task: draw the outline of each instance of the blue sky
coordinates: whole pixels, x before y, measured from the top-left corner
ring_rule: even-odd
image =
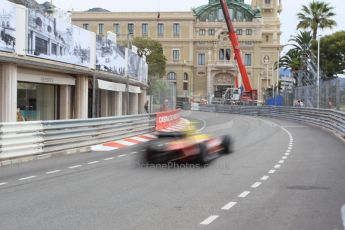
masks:
[[[194,7],[209,3],[208,0],[175,0],[171,1],[163,0],[125,0],[127,1],[119,0],[73,0],[69,1],[63,0],[53,0],[53,2],[56,6],[65,10],[72,10],[70,9],[81,11],[96,7],[101,7],[113,11],[153,11],[187,11]],[[283,5],[283,11],[280,16],[282,25],[281,29],[283,33],[281,41],[282,46],[288,42],[290,36],[296,34],[296,29],[297,19],[296,15],[301,8],[302,4],[307,4],[312,0],[281,0]],[[345,30],[345,20],[342,19],[345,15],[342,11],[345,3],[344,0],[324,0],[334,6],[337,15],[335,18],[338,24],[337,28],[332,30],[320,31],[321,34],[328,34],[340,30]],[[245,0],[246,3],[250,4],[251,0]],[[37,0],[41,3],[47,0]]]

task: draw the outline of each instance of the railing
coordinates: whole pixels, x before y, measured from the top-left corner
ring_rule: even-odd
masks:
[[[199,105],[199,111],[212,112],[226,113],[246,115],[255,116],[263,116],[276,118],[293,120],[310,124],[325,128],[334,132],[345,138],[345,113],[340,111],[325,109],[301,108],[291,107],[251,106],[242,106],[220,105]]]
[[[139,115],[118,117],[101,118],[82,120],[48,121],[13,123],[0,123],[0,160],[10,159],[18,157],[38,155],[55,152],[78,150],[94,145],[151,132],[155,130],[156,118],[156,114]]]

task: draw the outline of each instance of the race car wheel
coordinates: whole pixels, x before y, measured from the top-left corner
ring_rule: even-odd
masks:
[[[230,136],[226,135],[224,137],[223,135],[222,145],[223,149],[223,153],[225,154],[229,154],[232,153],[232,142]]]
[[[205,163],[206,165],[209,161],[208,152],[207,147],[205,143],[200,143],[198,147],[199,147],[199,162],[204,165]]]

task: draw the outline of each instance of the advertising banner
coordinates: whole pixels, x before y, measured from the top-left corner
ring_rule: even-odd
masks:
[[[79,27],[75,26],[70,23],[70,16],[66,13],[53,16],[45,16],[35,9],[28,9],[28,34],[27,55],[73,64],[88,67],[90,67],[90,60],[91,50],[90,45],[92,33]]]
[[[0,51],[15,52],[16,36],[16,8],[15,4],[9,2],[4,0],[0,0]]]
[[[160,130],[171,126],[175,124],[180,120],[181,116],[180,114],[181,110],[179,109],[176,110],[164,112],[160,112],[156,113],[156,130]]]
[[[133,50],[128,50],[128,71],[129,77],[135,79],[135,80],[139,80],[139,74],[141,58],[136,54],[138,53],[131,51]]]
[[[125,67],[126,63],[125,56],[125,47],[122,46],[113,42],[112,40],[104,38],[103,36],[97,36],[96,45],[96,67],[102,70],[114,73],[123,76],[125,75]]]

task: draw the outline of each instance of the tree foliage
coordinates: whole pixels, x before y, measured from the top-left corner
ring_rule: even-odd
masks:
[[[331,4],[316,0],[314,0],[309,3],[309,5],[303,5],[300,13],[297,14],[299,21],[298,26],[297,24],[297,29],[311,29],[312,31],[312,36],[315,41],[317,37],[317,32],[319,28],[322,29],[328,28],[331,29],[335,26],[337,25],[336,21],[332,19],[335,15],[333,11],[334,7],[333,7],[329,5]]]
[[[345,31],[340,31],[330,35],[325,36],[320,39],[320,66],[327,78],[332,78],[337,77],[338,74],[345,74]],[[314,43],[312,47],[313,52],[317,55],[317,43]]]

